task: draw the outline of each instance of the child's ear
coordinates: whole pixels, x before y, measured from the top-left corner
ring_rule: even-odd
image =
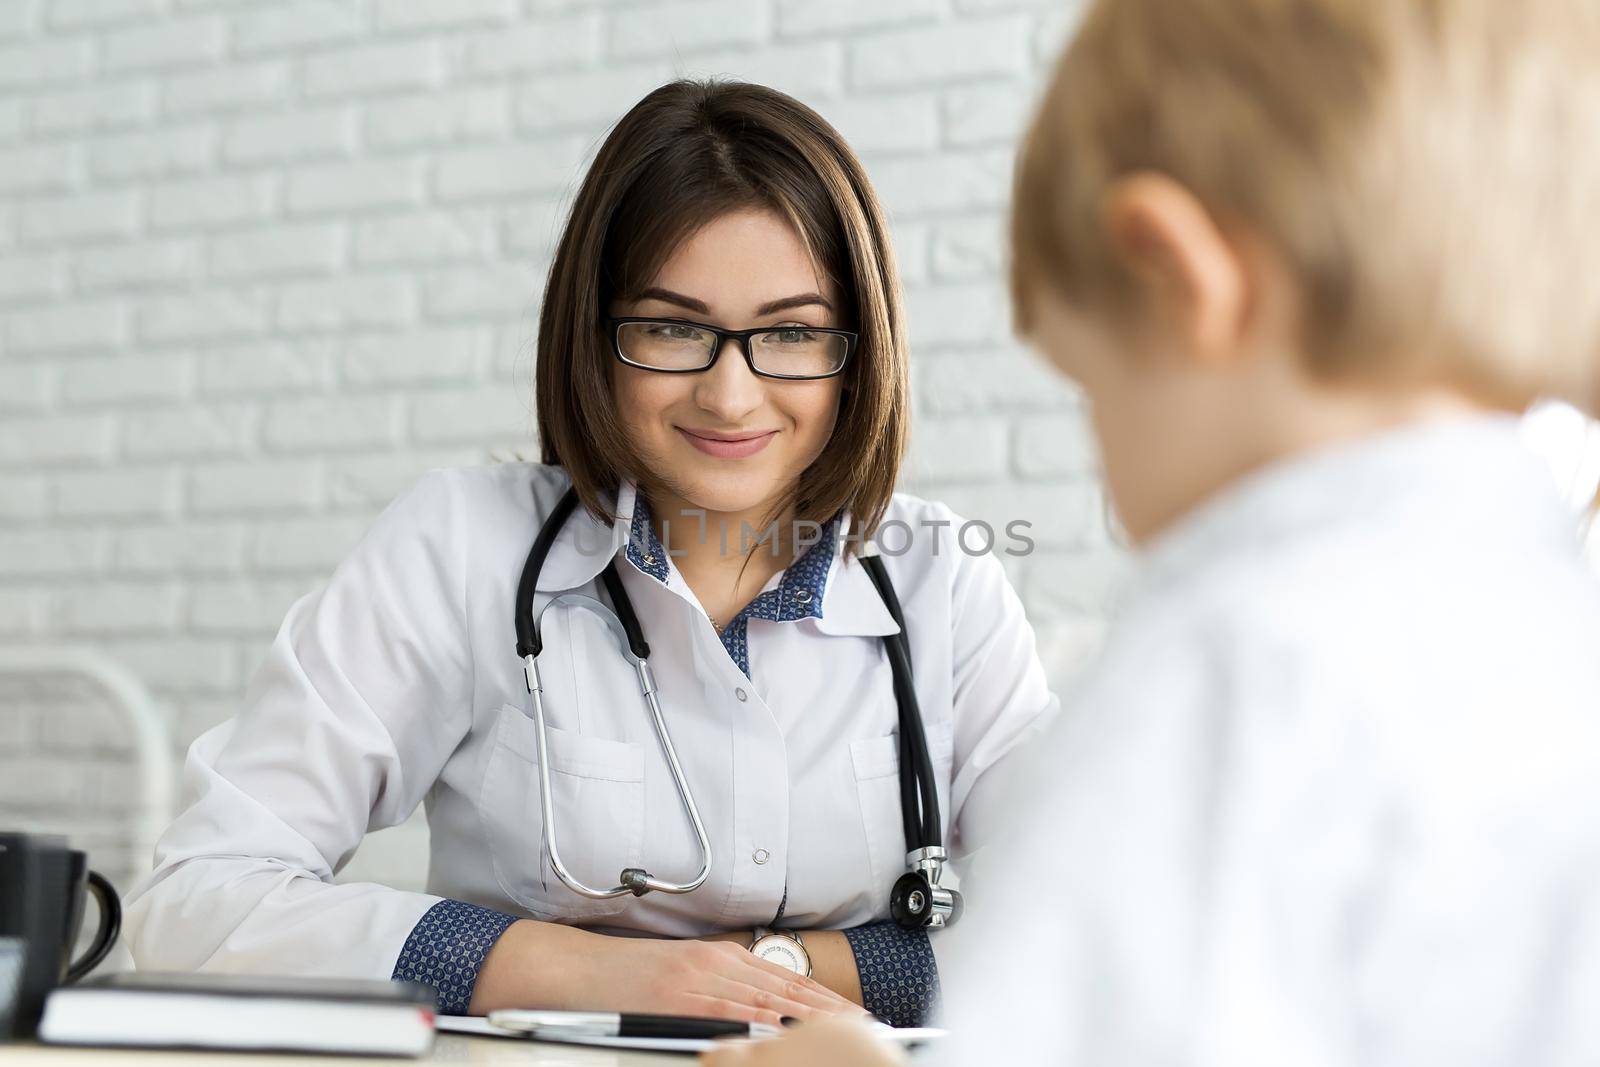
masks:
[[[1226,364],[1240,352],[1248,310],[1249,284],[1246,265],[1203,204],[1185,187],[1167,176],[1151,172],[1121,178],[1108,189],[1103,202],[1103,221],[1110,246],[1141,287],[1142,305],[1156,315],[1161,324],[1178,334],[1184,348],[1205,365]]]

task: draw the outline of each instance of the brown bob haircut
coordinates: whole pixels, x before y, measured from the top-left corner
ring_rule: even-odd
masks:
[[[601,519],[616,521],[603,496],[630,477],[646,491],[659,484],[632,449],[619,423],[610,386],[613,355],[603,321],[613,300],[627,300],[647,287],[683,240],[726,212],[753,208],[773,210],[791,222],[822,278],[832,279],[842,294],[841,325],[858,332],[861,340],[845,372],[839,416],[831,440],[783,501],[797,519],[823,522],[848,508],[853,536],[870,536],[888,505],[906,445],[908,375],[900,291],[886,220],[862,165],[840,135],[813,110],[789,96],[762,86],[736,82],[678,80],[654,90],[627,112],[609,132],[584,178],[554,256],[542,305],[537,343],[536,398],[542,462],[565,467],[584,507]]]

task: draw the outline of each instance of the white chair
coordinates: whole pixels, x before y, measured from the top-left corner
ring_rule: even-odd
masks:
[[[117,804],[118,825],[127,825],[126,850],[121,850],[128,869],[119,870],[118,856],[91,854],[90,861],[126,893],[135,879],[148,872],[157,840],[174,815],[176,783],[173,748],[166,720],[146,687],[135,675],[118,663],[79,649],[51,646],[0,649],[0,682],[45,688],[65,682],[93,690],[100,699],[95,706],[109,710],[122,727],[117,740],[126,742],[136,773],[134,790]],[[95,974],[131,969],[133,962],[125,945],[119,943],[96,970]],[[56,819],[47,818],[36,828],[57,833]],[[23,815],[20,830],[42,821]],[[94,924],[88,923],[83,934],[88,936]],[[0,822],[8,821],[0,811]]]
[[[126,668],[113,661],[79,649],[55,646],[0,649],[0,679],[66,678],[87,682],[106,698],[108,708],[120,719],[132,744],[137,774],[136,794],[129,797],[125,813],[131,826],[130,851],[148,864],[158,838],[174,815],[176,775],[169,729],[155,701],[143,683]]]

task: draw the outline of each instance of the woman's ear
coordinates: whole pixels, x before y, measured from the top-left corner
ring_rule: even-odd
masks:
[[[1164,175],[1151,172],[1132,175],[1114,182],[1102,202],[1102,217],[1108,242],[1141,289],[1141,304],[1155,314],[1159,323],[1176,334],[1182,348],[1204,365],[1222,365],[1232,361],[1242,349],[1249,308],[1249,274],[1244,261],[1200,200],[1183,185]]]

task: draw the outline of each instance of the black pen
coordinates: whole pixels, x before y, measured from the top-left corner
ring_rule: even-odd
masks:
[[[535,1037],[545,1036],[553,1038],[576,1037],[704,1040],[725,1037],[763,1037],[778,1034],[778,1028],[759,1023],[749,1023],[709,1018],[613,1012],[581,1012],[507,1009],[494,1011],[488,1014],[489,1023],[498,1028]]]

